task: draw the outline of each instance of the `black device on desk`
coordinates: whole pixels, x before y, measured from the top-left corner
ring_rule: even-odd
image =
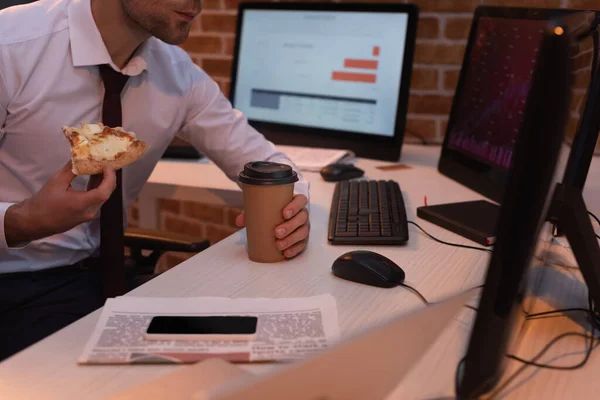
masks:
[[[335,188],[330,211],[328,238],[329,242],[333,244],[376,245],[393,245],[404,244],[409,240],[408,227],[405,207],[399,184],[393,181],[385,181],[365,180],[363,181],[348,181],[338,182]]]
[[[482,6],[476,9],[465,55],[438,166],[439,172],[480,193],[496,203],[501,201],[512,166],[514,147],[521,129],[538,54],[544,27],[551,18],[571,14],[576,10],[562,10]],[[499,207],[491,201],[484,205],[461,202],[417,208],[417,216],[484,245],[493,245]]]
[[[332,182],[342,181],[347,180],[358,178],[364,175],[364,171],[361,169],[351,164],[339,163],[331,164],[321,169],[320,173],[322,177],[325,181]]]
[[[225,316],[179,316],[167,315],[153,317],[146,331],[146,339],[151,340],[249,340],[253,339],[257,332],[258,317],[254,316],[231,315]]]
[[[499,207],[494,204],[484,200],[476,200],[467,202],[435,205],[420,207],[417,208],[417,216],[480,244],[484,246],[490,246],[494,244],[496,240],[496,223],[499,212]]]
[[[404,135],[418,19],[418,6],[411,4],[336,3],[241,2],[239,8],[231,80],[230,99],[234,107],[246,115],[250,123],[275,144],[349,150],[359,157],[395,161],[399,159]]]
[[[357,250],[347,253],[336,259],[332,266],[332,273],[336,276],[343,279],[372,286],[387,288],[395,287],[403,283],[405,279],[405,273],[402,268],[384,256],[374,252]]]
[[[457,367],[457,398],[462,399],[476,398],[494,389],[502,376],[507,352],[517,317],[522,315],[520,305],[524,294],[525,274],[534,253],[542,226],[553,201],[555,171],[569,112],[573,65],[570,52],[575,42],[568,24],[560,20],[546,25],[525,113],[520,135],[516,140],[513,169],[509,174],[498,222],[497,242],[488,268],[483,291],[465,359]],[[595,260],[590,264],[580,264],[593,304],[600,304],[600,249],[596,241],[596,247],[587,249],[582,259]],[[589,234],[591,224],[588,218],[583,234]],[[581,22],[574,21],[572,26],[584,26]],[[597,320],[595,309],[593,319]]]

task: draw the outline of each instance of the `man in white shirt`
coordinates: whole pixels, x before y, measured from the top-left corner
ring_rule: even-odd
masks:
[[[88,268],[88,260],[97,256],[100,239],[98,212],[115,188],[115,172],[106,169],[101,183],[88,187],[89,177],[75,177],[70,170],[70,149],[60,127],[101,121],[104,86],[99,73],[99,65],[106,65],[129,77],[121,96],[123,127],[152,146],[143,158],[123,169],[123,202],[126,207],[136,197],[171,140],[178,133],[219,166],[231,179],[235,179],[247,161],[265,160],[294,165],[259,133],[249,126],[245,117],[231,106],[218,87],[177,45],[187,38],[193,21],[201,10],[201,0],[43,0],[30,4],[0,11],[0,313],[3,319],[0,329],[0,360],[57,330],[102,305],[102,296],[96,270]],[[273,232],[286,257],[293,257],[305,248],[309,230],[307,206],[308,184],[300,175],[293,200],[283,211],[285,222]],[[237,218],[240,225],[244,224],[243,215]]]

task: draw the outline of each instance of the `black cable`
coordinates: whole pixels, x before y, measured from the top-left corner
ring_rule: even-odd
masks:
[[[551,316],[552,314],[560,314],[566,312],[572,312],[576,311],[583,312],[589,312],[589,310],[588,309],[580,308],[570,308],[566,309],[561,309],[550,311],[531,314],[525,313],[526,319],[531,320],[537,319],[543,316]],[[558,315],[557,316],[554,317],[558,317]]]
[[[583,367],[588,361],[592,351],[594,350],[595,328],[596,324],[600,324],[599,317],[594,308],[592,302],[591,297],[588,298],[589,309],[578,309],[589,313],[591,326],[591,335],[587,335],[579,332],[570,332],[564,333],[551,340],[531,361],[522,359],[513,355],[507,355],[507,357],[520,362],[524,364],[503,383],[494,393],[491,398],[500,393],[519,375],[529,366],[535,366],[539,368],[543,368],[557,370],[573,370]],[[587,349],[584,359],[578,364],[571,366],[556,366],[536,363],[537,361],[557,342],[568,336],[579,336],[585,339],[590,338],[590,343]],[[545,313],[537,313],[540,314],[547,314],[552,312],[547,312]],[[533,316],[537,314],[532,314],[529,316]],[[569,310],[577,310],[575,309],[566,309]]]
[[[548,343],[536,357],[530,361],[521,358],[514,355],[508,354],[507,357],[514,360],[521,362],[526,365],[535,366],[539,368],[542,368],[558,370],[573,370],[584,366],[589,358],[594,347],[595,329],[598,322],[597,316],[595,313],[592,302],[591,297],[588,298],[589,309],[575,308],[545,312],[527,315],[527,319],[538,316],[548,315],[562,311],[583,311],[589,314],[591,327],[591,333],[589,336],[578,332],[568,332],[558,336]],[[581,336],[585,338],[590,338],[590,343],[584,358],[580,363],[572,366],[556,366],[545,364],[540,364],[536,362],[553,344],[567,336]]]
[[[600,219],[592,213],[589,210],[588,213],[600,226]],[[597,234],[595,234],[598,239],[600,239],[600,236]]]
[[[418,290],[413,287],[409,285],[404,283],[400,283],[399,285],[403,287],[408,289],[418,296],[423,302],[425,304],[428,306],[432,304],[437,304],[434,302],[429,302]],[[479,285],[479,286],[474,287],[465,291],[465,293],[475,289],[483,287],[483,285]],[[477,311],[477,309],[471,306],[467,305],[464,306],[474,310]]]
[[[593,342],[595,337],[593,335],[594,329],[592,326],[592,335],[588,335],[578,332],[570,332],[564,333],[556,337],[551,341],[530,361],[511,354],[506,355],[506,357],[522,363],[528,366],[534,366],[538,368],[557,370],[574,370],[583,367],[587,362],[593,349]],[[540,358],[557,342],[568,336],[579,336],[585,339],[590,339],[590,344],[587,349],[584,359],[577,364],[568,366],[557,366],[546,364],[542,364],[535,362]]]
[[[490,398],[492,398],[503,390],[519,375],[529,366],[534,366],[540,368],[559,370],[573,370],[583,367],[587,362],[594,348],[595,321],[592,321],[591,335],[587,335],[579,332],[569,332],[561,334],[553,339],[531,360],[526,360],[508,353],[506,357],[522,363],[524,365],[516,371],[499,387],[493,393]],[[545,364],[536,363],[554,344],[568,336],[579,336],[585,339],[590,338],[590,344],[582,361],[575,365],[569,366],[556,366]],[[590,309],[578,308],[571,308],[530,314],[525,313],[528,320],[546,316],[550,318],[556,318],[558,315],[552,317],[551,315],[560,313],[577,311],[589,313],[593,319],[592,308],[591,299],[589,299]],[[459,393],[459,380],[460,370],[466,359],[466,355],[458,362],[457,369],[455,376],[455,393]],[[474,307],[466,306],[477,311]]]
[[[409,285],[402,283],[399,285],[408,289],[418,296],[426,305],[430,305],[430,304],[424,296],[416,289]]]
[[[504,382],[501,386],[496,389],[490,398],[491,399],[500,393],[526,369],[530,366],[535,366],[541,368],[556,369],[569,370],[581,368],[586,364],[593,349],[591,345],[587,350],[584,360],[575,366],[571,366],[561,367],[542,364],[537,364],[536,361],[540,358],[556,343],[566,337],[573,336],[580,336],[586,339],[590,337],[593,344],[594,336],[589,336],[579,332],[567,332],[556,337],[551,341],[530,361],[519,359],[518,357],[514,358],[509,355],[506,356],[524,364]]]
[[[435,241],[445,245],[463,248],[470,249],[492,253],[493,253],[493,250],[485,248],[465,245],[446,242],[435,237],[430,234],[426,231],[420,226],[416,223],[412,221],[407,221],[408,223],[413,225],[415,226],[428,236]]]

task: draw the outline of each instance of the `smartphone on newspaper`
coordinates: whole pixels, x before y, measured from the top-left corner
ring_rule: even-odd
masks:
[[[227,341],[250,341],[255,339],[257,330],[257,317],[253,316],[156,316],[152,318],[145,335],[146,340],[160,340],[164,341],[168,340]]]

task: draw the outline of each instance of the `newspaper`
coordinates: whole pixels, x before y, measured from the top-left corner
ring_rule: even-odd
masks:
[[[231,362],[277,361],[304,358],[327,349],[340,339],[336,301],[330,294],[315,297],[270,299],[264,298],[240,298],[236,299],[208,297],[190,298],[161,298],[119,297],[107,300],[95,329],[78,360],[81,364],[194,363],[209,358],[219,357]],[[202,316],[250,315],[258,317],[257,336],[253,341],[168,341],[145,340],[145,332],[152,318],[157,315]]]

